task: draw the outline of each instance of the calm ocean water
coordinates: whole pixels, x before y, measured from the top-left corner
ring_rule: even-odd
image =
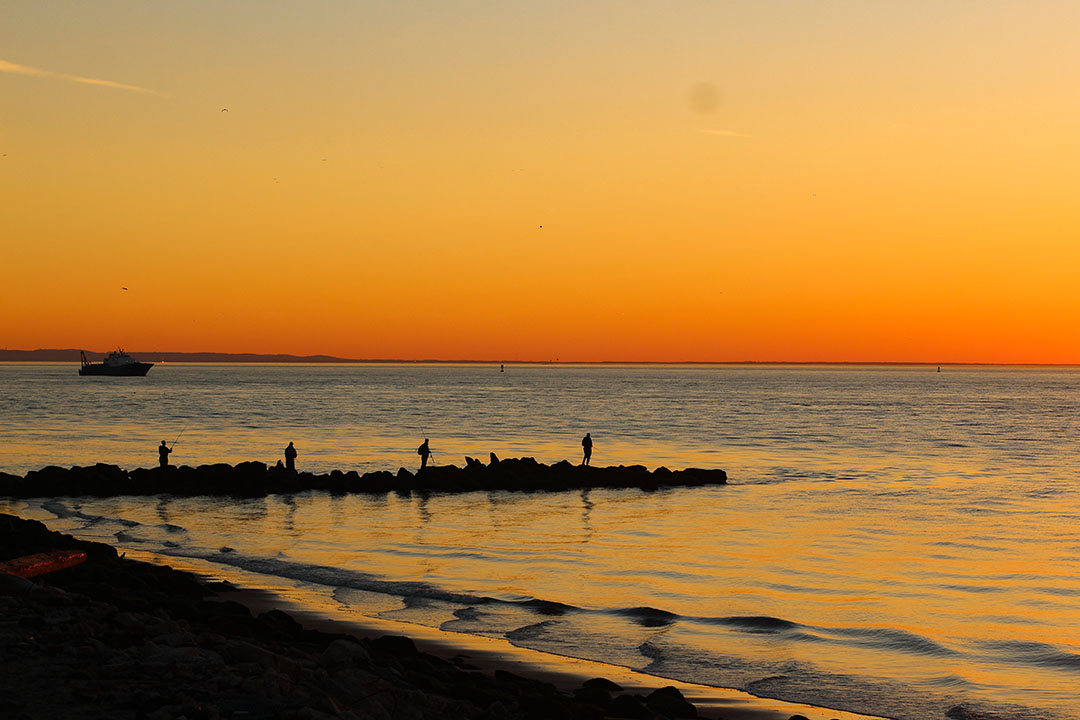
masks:
[[[90,539],[203,563],[284,589],[317,607],[329,599],[344,613],[390,618],[458,632],[505,638],[523,647],[637,668],[665,677],[748,690],[754,694],[906,719],[939,719],[956,704],[994,718],[1080,718],[1080,369],[870,367],[610,366],[440,366],[156,366],[145,379],[79,378],[74,365],[0,365],[0,470],[19,473],[45,466],[108,462],[130,467],[154,465],[156,443],[181,435],[172,459],[178,464],[274,460],[294,440],[301,470],[395,469],[416,464],[415,446],[430,436],[436,462],[462,464],[463,455],[533,456],[544,462],[580,458],[579,438],[588,430],[595,437],[594,463],[721,467],[730,473],[727,487],[665,490],[340,497],[314,492],[249,500],[162,497],[1,501],[0,507]]]

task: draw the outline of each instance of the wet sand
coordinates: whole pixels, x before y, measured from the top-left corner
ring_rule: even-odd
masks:
[[[361,637],[376,637],[384,635],[405,635],[411,638],[420,650],[445,659],[465,657],[471,665],[486,673],[503,670],[552,684],[564,692],[571,693],[589,679],[601,677],[615,682],[627,692],[645,695],[660,687],[673,685],[697,708],[701,717],[728,720],[787,720],[800,714],[808,720],[883,720],[873,716],[755,696],[739,690],[683,682],[646,674],[620,666],[561,656],[518,647],[508,641],[445,631],[418,625],[376,618],[344,618],[337,603],[327,602],[323,608],[312,609],[295,601],[278,591],[264,587],[247,586],[219,597],[246,605],[256,614],[274,609],[283,610],[306,627],[329,633],[337,633]],[[221,578],[198,563],[140,553],[137,557],[147,562],[164,563],[214,582]]]

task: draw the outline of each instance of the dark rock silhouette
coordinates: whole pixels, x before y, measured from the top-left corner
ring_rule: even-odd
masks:
[[[651,692],[645,699],[645,704],[653,711],[665,717],[682,718],[697,718],[697,712],[696,707],[685,699],[679,690],[672,685]]]
[[[584,682],[582,688],[598,688],[610,692],[620,692],[624,689],[620,685],[606,678],[594,678]]]
[[[384,471],[364,473],[335,471],[325,474],[290,471],[283,467],[252,461],[231,465],[223,463],[204,465],[125,470],[117,466],[100,463],[92,466],[66,468],[51,466],[27,473],[25,478],[0,472],[0,496],[20,498],[62,496],[98,496],[170,494],[180,496],[204,495],[253,497],[310,490],[323,490],[336,493],[437,492],[449,493],[494,490],[519,491],[557,491],[599,488],[639,488],[652,491],[660,487],[683,487],[726,484],[727,476],[724,470],[692,468],[674,471],[662,467],[652,471],[641,465],[602,467],[573,465],[565,459],[549,466],[529,457],[498,460],[492,455],[492,463],[488,465],[469,457],[465,467],[450,465],[430,466],[416,475],[403,467],[395,473]]]

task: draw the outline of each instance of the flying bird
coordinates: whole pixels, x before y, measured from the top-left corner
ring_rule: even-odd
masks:
[[[222,107],[221,112],[228,112],[228,110],[227,108],[223,108]]]

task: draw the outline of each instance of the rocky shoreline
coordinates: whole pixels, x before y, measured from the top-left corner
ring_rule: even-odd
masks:
[[[499,720],[638,718],[656,720],[699,717],[698,710],[674,687],[659,688],[647,694],[625,692],[614,683],[597,677],[570,693],[560,691],[552,684],[503,671],[479,673],[463,655],[445,660],[418,650],[410,638],[393,634],[371,639],[307,629],[279,609],[253,615],[247,606],[219,598],[218,594],[233,589],[226,583],[203,583],[189,573],[119,557],[113,548],[53,532],[40,523],[0,514],[0,560],[60,549],[85,551],[86,563],[44,576],[37,582],[0,574],[0,715],[17,720],[41,718],[266,719],[319,720],[323,718],[386,719],[455,718]]]
[[[243,462],[236,465],[216,464],[128,470],[104,463],[68,468],[50,466],[19,476],[0,472],[0,496],[19,498],[69,496],[99,496],[172,494],[178,496],[210,495],[252,497],[317,490],[339,493],[434,492],[463,492],[493,490],[526,491],[552,491],[605,488],[637,488],[655,490],[661,487],[687,487],[726,484],[727,476],[724,470],[693,468],[673,471],[663,467],[651,471],[640,465],[600,467],[574,465],[564,460],[550,466],[529,457],[500,460],[492,453],[487,464],[466,456],[464,467],[442,465],[415,472],[402,468],[395,473],[384,471],[365,473],[335,471],[325,474],[298,472],[260,462]]]

